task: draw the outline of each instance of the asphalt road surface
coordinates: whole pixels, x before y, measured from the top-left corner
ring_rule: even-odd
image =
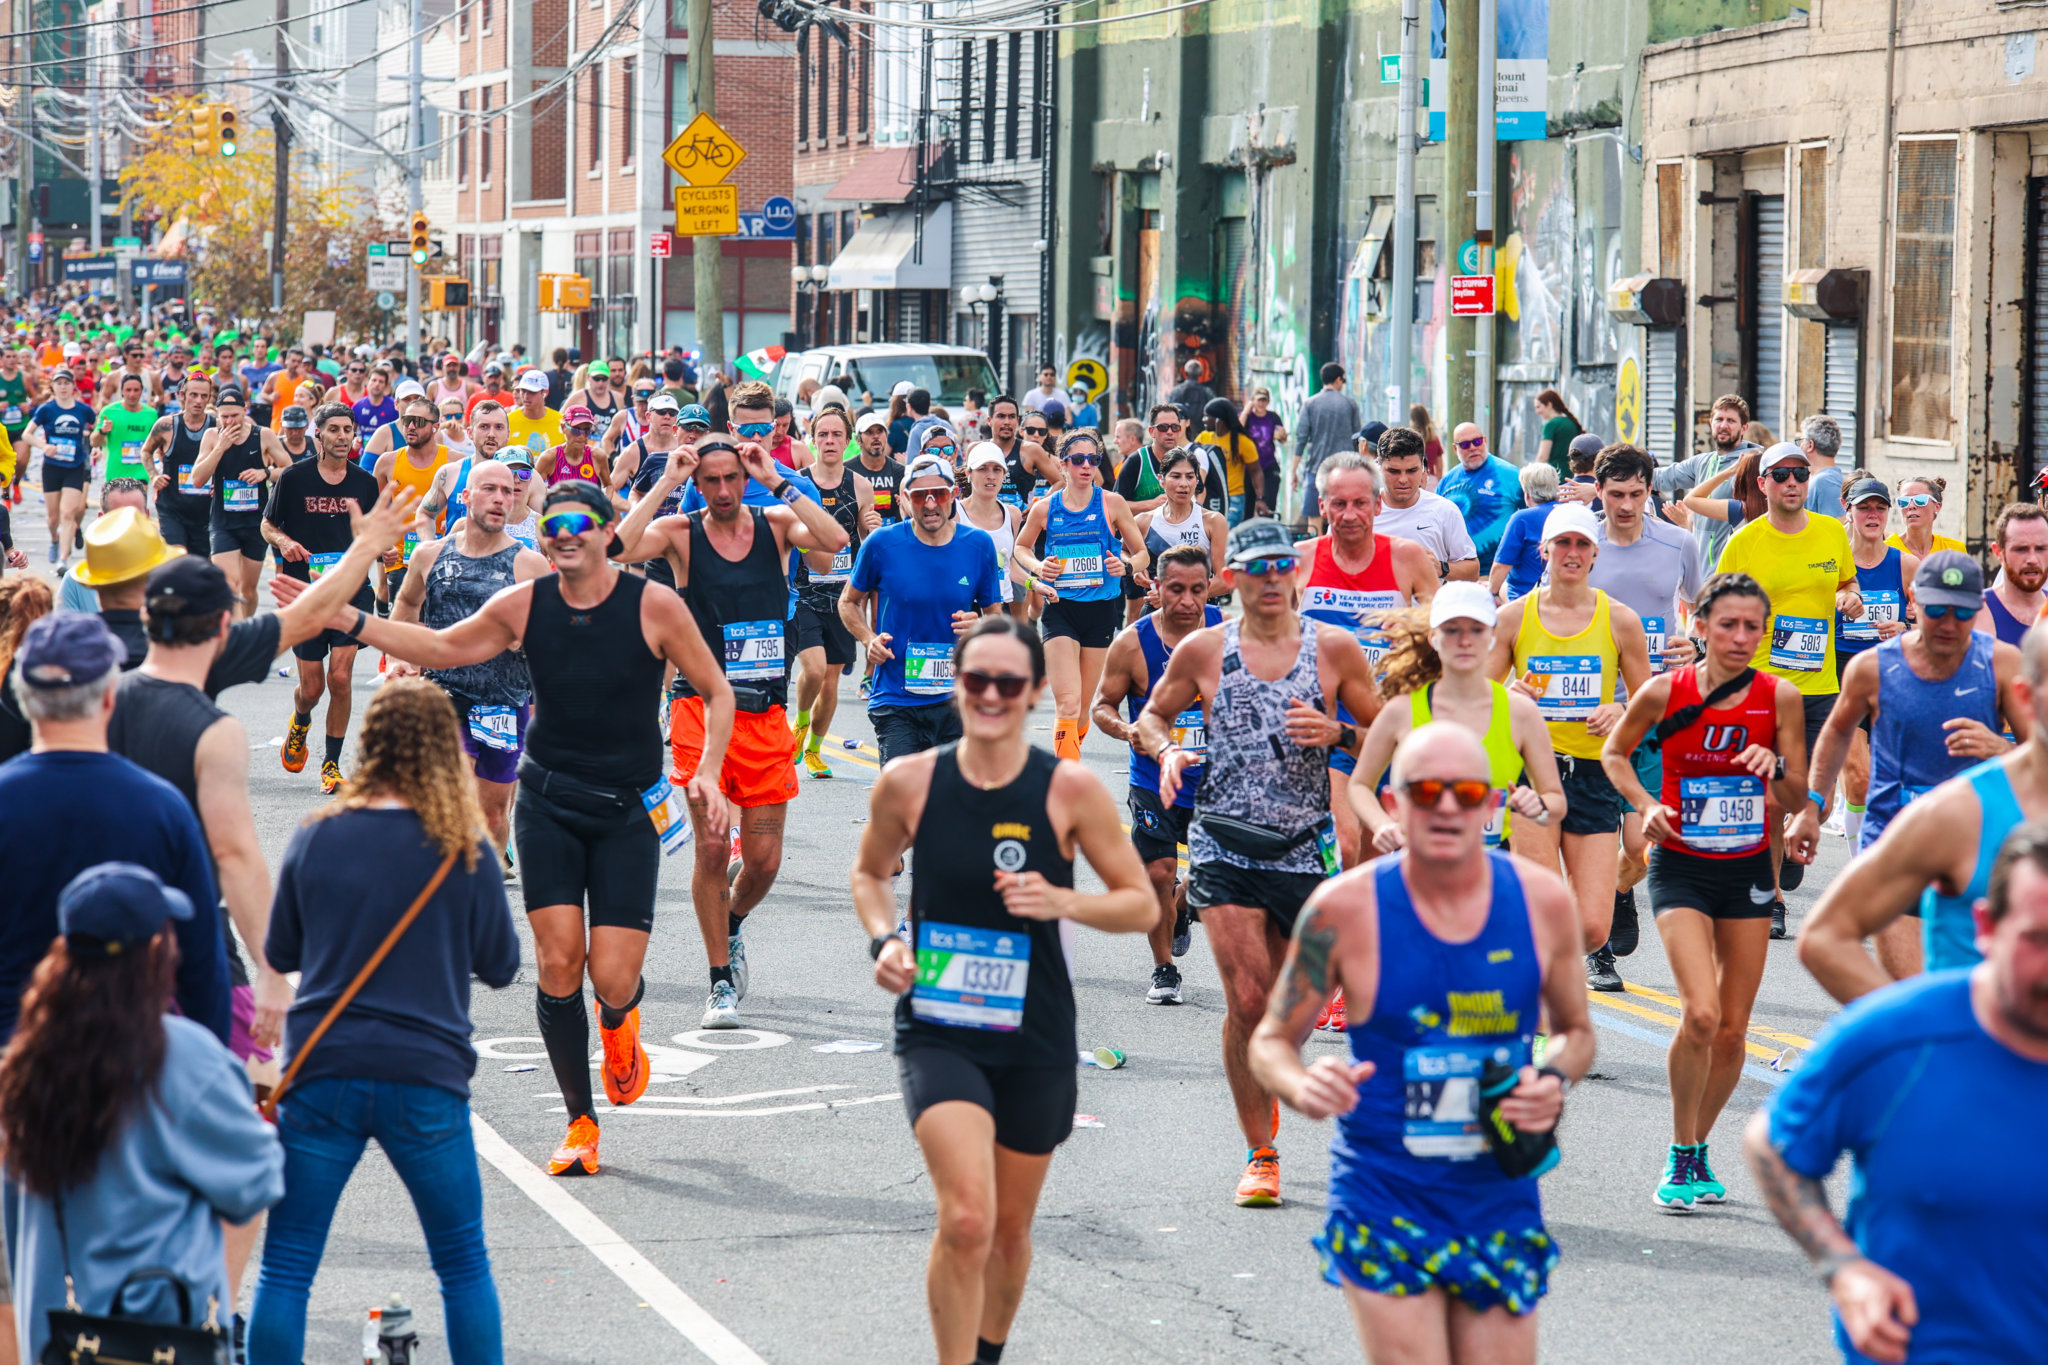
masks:
[[[602,1175],[553,1181],[541,1172],[567,1121],[536,1035],[531,948],[517,984],[473,997],[478,1059],[473,1102],[508,1361],[899,1362],[931,1358],[923,1279],[934,1208],[887,1048],[890,999],[877,989],[846,887],[876,765],[871,732],[849,682],[828,751],[835,779],[802,779],[779,882],[745,929],[753,978],[739,1033],[697,1031],[709,978],[688,896],[688,858],[665,864],[641,1012],[656,1081],[630,1110],[603,1113]],[[1200,929],[1183,965],[1186,1005],[1148,1005],[1149,956],[1141,938],[1081,933],[1075,967],[1082,1044],[1127,1051],[1125,1068],[1080,1070],[1080,1126],[1054,1160],[1035,1228],[1036,1261],[1006,1359],[1021,1362],[1326,1362],[1360,1358],[1341,1294],[1321,1281],[1311,1239],[1324,1218],[1330,1129],[1288,1113],[1280,1127],[1283,1207],[1239,1210],[1230,1199],[1244,1159],[1219,1061],[1222,997]],[[1738,1153],[1742,1125],[1834,1010],[1784,942],[1773,945],[1750,1036],[1751,1065],[1712,1142],[1728,1204],[1677,1217],[1651,1205],[1669,1135],[1663,1052],[1678,1020],[1672,980],[1645,905],[1643,946],[1621,964],[1629,992],[1592,997],[1601,1051],[1591,1079],[1573,1094],[1561,1132],[1563,1164],[1543,1181],[1547,1221],[1563,1252],[1541,1315],[1545,1360],[1667,1365],[1748,1360],[1787,1365],[1833,1361],[1824,1293],[1759,1201]],[[341,1203],[311,1305],[307,1360],[350,1360],[368,1308],[398,1293],[413,1308],[424,1361],[447,1359],[435,1282],[405,1190],[373,1148]],[[274,674],[222,698],[248,728],[255,818],[274,871],[294,826],[321,803],[316,760],[295,776],[276,761],[290,706],[290,682]],[[1846,844],[1832,835],[1793,904],[1793,925],[1845,859]],[[17,537],[44,573],[41,507],[33,493],[15,515]],[[1084,758],[1122,796],[1124,752],[1092,734]],[[372,653],[356,666],[356,715],[375,689]],[[1034,719],[1036,741],[1050,746],[1049,698]],[[1317,1034],[1311,1052],[1341,1043]]]

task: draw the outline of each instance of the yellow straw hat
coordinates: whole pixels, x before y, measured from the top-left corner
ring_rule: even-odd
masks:
[[[131,507],[119,509],[95,519],[85,530],[85,564],[73,572],[79,583],[94,588],[113,586],[143,577],[156,568],[184,553],[181,548],[168,545],[145,510]]]

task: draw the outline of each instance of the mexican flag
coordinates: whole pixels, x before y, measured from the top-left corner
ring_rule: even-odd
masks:
[[[753,380],[766,380],[786,354],[785,348],[778,346],[770,346],[750,352],[738,358],[736,365],[743,378]]]

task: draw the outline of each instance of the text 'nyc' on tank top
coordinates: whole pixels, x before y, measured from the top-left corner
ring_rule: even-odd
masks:
[[[944,1046],[991,1066],[1073,1067],[1077,1055],[1075,1002],[1058,923],[1012,916],[995,887],[994,873],[1038,872],[1052,885],[1071,889],[1074,871],[1047,811],[1049,787],[1059,759],[1033,746],[1019,776],[1004,787],[984,791],[961,777],[955,743],[936,749],[931,782],[914,839],[910,918],[919,971],[914,988],[899,999],[895,1016],[896,1051],[930,1045]]]

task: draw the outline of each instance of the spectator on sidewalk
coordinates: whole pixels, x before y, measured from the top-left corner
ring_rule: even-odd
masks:
[[[1314,475],[1323,458],[1338,450],[1352,449],[1354,436],[1362,423],[1357,403],[1344,392],[1347,374],[1341,365],[1331,361],[1320,368],[1321,390],[1305,402],[1296,424],[1298,458],[1293,476],[1298,489],[1304,490],[1303,512],[1311,536],[1320,535],[1323,527]]]

